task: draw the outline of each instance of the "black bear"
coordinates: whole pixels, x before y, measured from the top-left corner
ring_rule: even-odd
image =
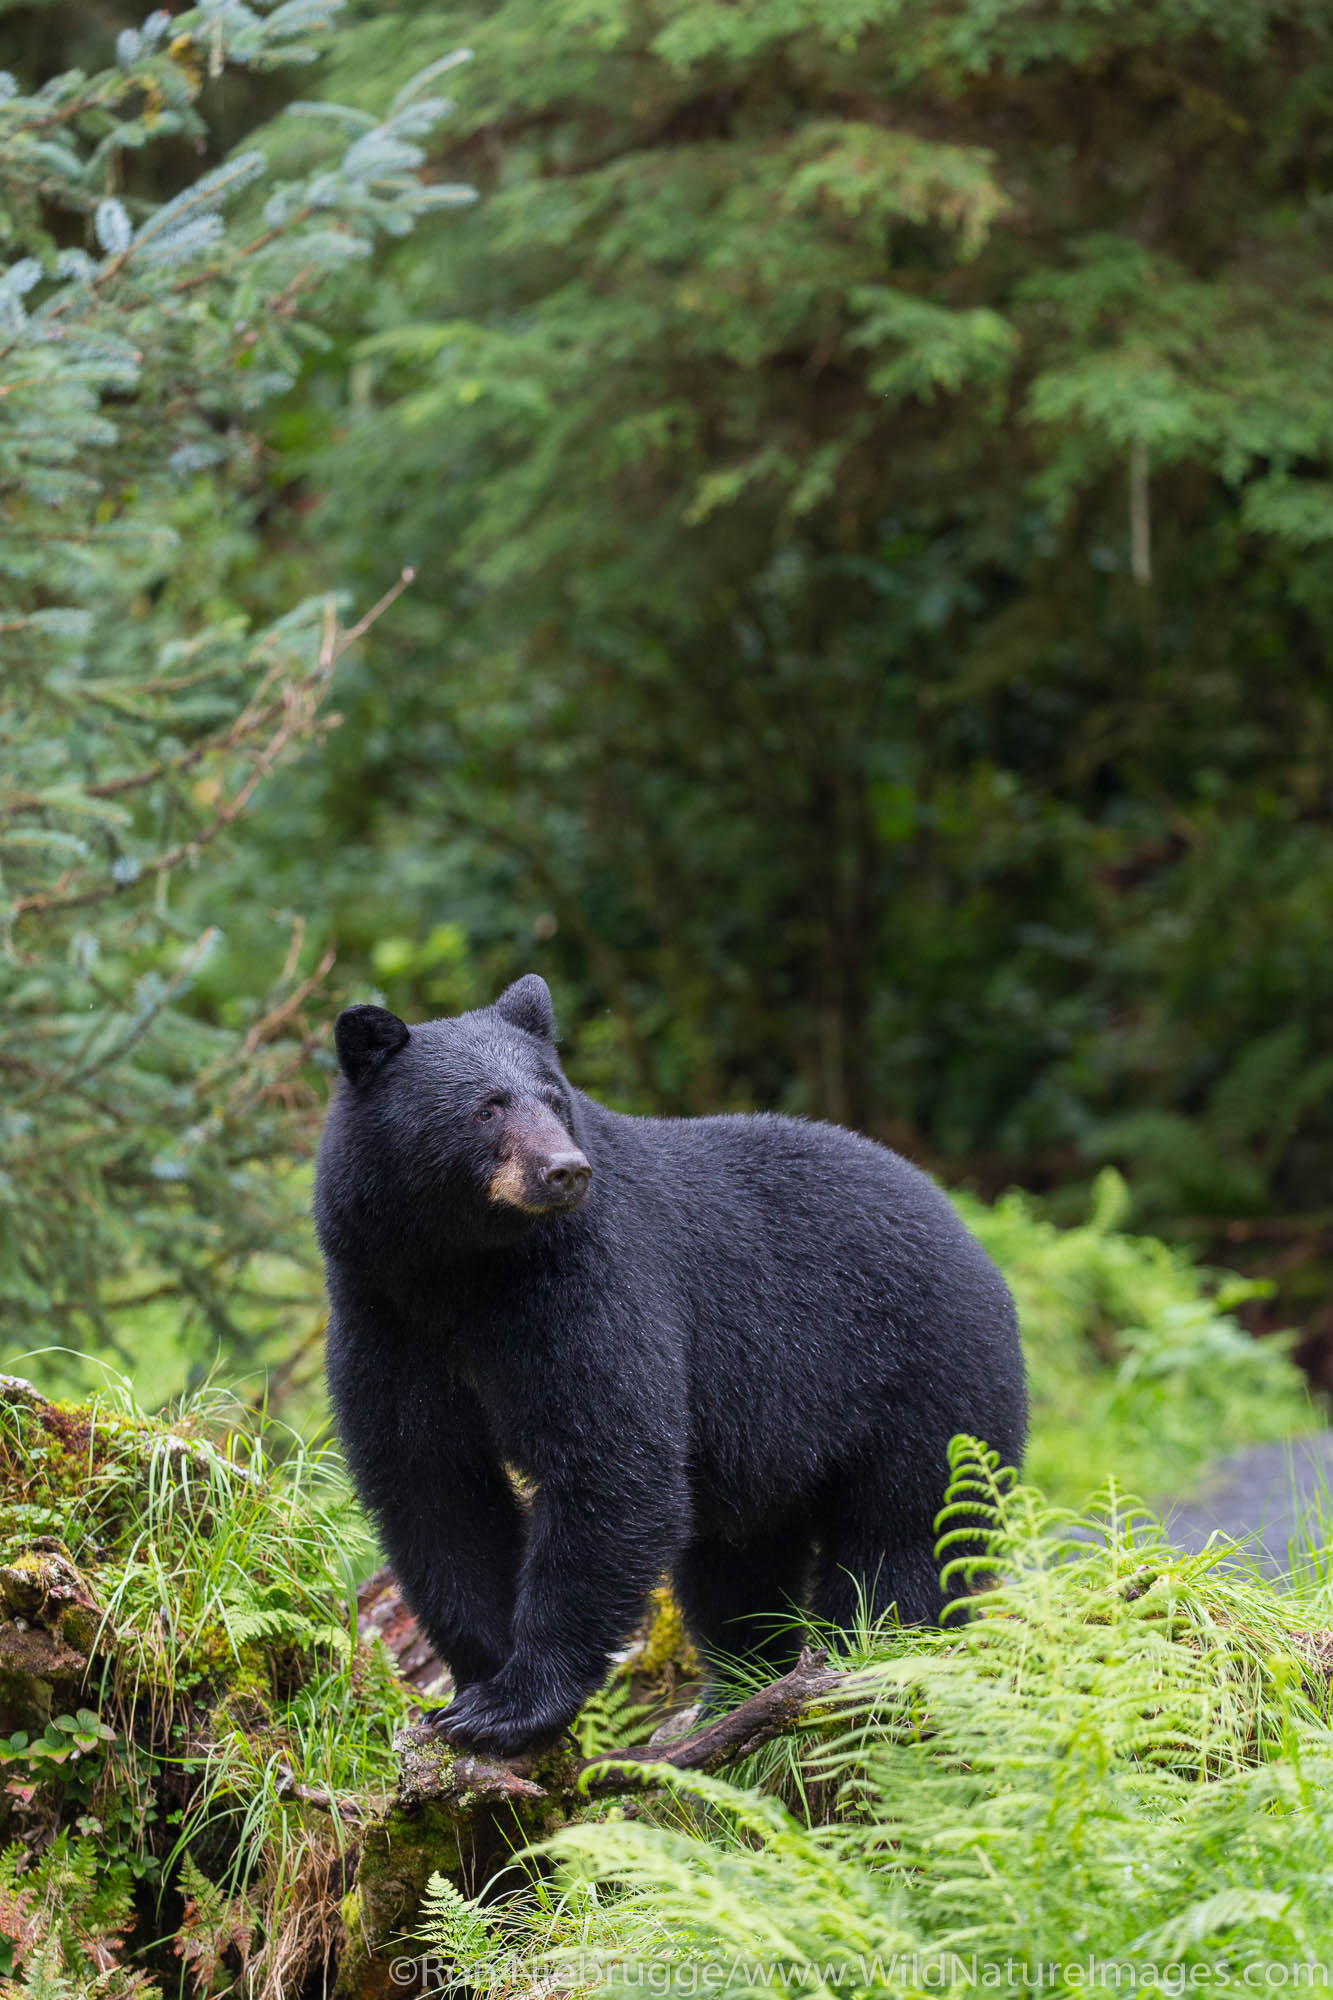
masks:
[[[373,1004],[343,1011],[334,1032],[343,1077],[320,1145],[315,1208],[331,1303],[327,1365],[334,1408],[353,1474],[409,1602],[457,1683],[439,1726],[452,1741],[507,1756],[570,1723],[666,1575],[706,1656],[757,1655],[778,1672],[795,1656],[793,1605],[845,1626],[863,1603],[911,1622],[938,1622],[943,1602],[932,1548],[952,1435],[966,1430],[1017,1464],[1025,1431],[1025,1387],[1013,1305],[1000,1275],[932,1182],[888,1148],[833,1126],[766,1114],[664,1119],[617,1115],[570,1087],[559,1064],[549,989],[530,974],[485,1009],[412,1027]],[[518,1500],[508,1467],[536,1488],[529,1507]]]

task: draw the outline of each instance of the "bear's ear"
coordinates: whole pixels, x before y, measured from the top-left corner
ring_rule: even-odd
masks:
[[[510,985],[494,1003],[496,1011],[510,1024],[549,1042],[554,1042],[556,1035],[556,1023],[551,995],[545,981],[539,975],[529,974]]]
[[[355,1085],[363,1084],[387,1058],[403,1046],[409,1040],[409,1031],[405,1023],[390,1011],[372,1003],[352,1006],[340,1013],[335,1022],[333,1038],[343,1074]]]

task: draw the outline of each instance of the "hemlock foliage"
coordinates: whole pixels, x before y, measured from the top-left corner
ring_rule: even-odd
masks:
[[[841,1113],[983,1182],[1078,1183],[1103,1151],[1132,1158],[1139,1213],[1261,1208],[1316,1193],[1328,1086],[1325,971],[1324,555],[1262,514],[1279,461],[1314,491],[1324,405],[1321,98],[1328,38],[1319,10],[1069,11],[1040,31],[1016,12],[860,9],[543,9],[353,7],[332,38],[314,34],[323,9],[217,10],[126,28],[110,70],[55,75],[4,105],[13,353],[32,359],[3,404],[11,488],[5,732],[18,783],[3,798],[8,934],[3,1261],[9,1352],[52,1338],[113,1342],[170,1387],[184,1324],[191,1357],[267,1353],[319,1315],[296,1151],[317,1108],[310,983],[336,933],[346,982],[375,982],[405,1011],[463,1008],[535,960],[558,980],[580,1081],[642,1110],[778,1103]],[[1187,1481],[1213,1451],[1300,1422],[1294,1376],[1243,1349],[1195,1277],[1149,1244],[1095,1224],[1063,1240],[1014,1202],[970,1211],[1023,1296],[1049,1482],[1121,1468],[1152,1492]],[[331,632],[315,583],[392,587],[404,559],[422,565],[415,587],[336,670],[341,728],[295,769],[281,760],[324,730]],[[1107,1384],[1133,1370],[1140,1325],[1167,1390],[1159,1459]],[[369,260],[370,239],[458,201],[475,180],[487,199]],[[447,155],[416,173],[448,88],[463,94]],[[1146,477],[1149,585],[1131,569],[1136,466]],[[301,89],[303,100],[223,157],[220,136]],[[182,139],[206,147],[201,181],[180,172]],[[332,60],[292,74],[276,60],[321,48]],[[91,27],[46,13],[81,48]]]
[[[1329,846],[1331,24],[1314,1],[1149,0],[1116,9],[904,0],[511,0],[406,9],[300,1],[209,4],[141,22],[65,5],[0,10],[0,39],[32,72],[0,79],[0,645],[0,1302],[8,1354],[56,1339],[163,1374],[212,1350],[313,1366],[319,1328],[300,1157],[322,1093],[315,1048],[330,948],[404,1011],[466,1007],[537,961],[568,997],[579,1080],[641,1110],[783,1105],[853,1120],[981,1183],[1056,1187],[1062,1231],[1025,1195],[956,1197],[1017,1293],[1035,1393],[1030,1485],[957,1440],[953,1503],[989,1510],[996,1588],[961,1631],[855,1635],[860,1691],[739,1769],[624,1808],[595,1804],[486,1903],[430,1813],[393,1813],[393,1731],[412,1695],[351,1614],[373,1548],[336,1461],[211,1393],[145,1419],[125,1381],[74,1407],[7,1380],[0,1401],[5,1733],[0,1735],[0,1987],[45,2000],[199,1995],[382,1991],[416,1877],[445,1988],[770,1985],[871,1994],[938,1990],[935,1966],[1105,1958],[1243,1972],[1327,1957],[1330,1563],[1316,1552],[1286,1597],[1240,1565],[1175,1553],[1123,1493],[1182,1490],[1219,1451],[1309,1423],[1303,1382],[1280,1343],[1249,1342],[1232,1315],[1256,1291],[1128,1228],[1131,1200],[1164,1222],[1314,1208],[1330,1163]],[[650,1720],[624,1672],[580,1719],[585,1750],[639,1739]],[[407,562],[422,572],[388,624],[370,622]],[[476,214],[413,231],[477,184]]]
[[[0,1738],[0,1977],[6,1992],[128,2000],[181,1991],[277,2000],[306,1989],[377,1995],[413,1953],[403,1888],[439,1872],[419,1914],[432,1991],[555,1987],[580,1996],[620,1985],[686,1992],[794,1985],[820,1992],[920,1994],[949,1984],[940,1960],[1202,1964],[1239,1986],[1245,1968],[1326,1958],[1329,1819],[1328,1635],[1333,1598],[1326,1550],[1286,1595],[1218,1552],[1182,1557],[1113,1480],[1087,1510],[1067,1511],[996,1470],[982,1447],[957,1439],[939,1559],[948,1562],[951,1518],[989,1521],[988,1568],[1001,1577],[964,1628],[941,1633],[864,1630],[842,1644],[840,1662],[864,1678],[722,1778],[678,1777],[626,1805],[587,1802],[532,1870],[511,1859],[490,1886],[476,1880],[444,1814],[393,1808],[393,1731],[411,1700],[378,1642],[352,1631],[353,1577],[371,1555],[339,1464],[207,1394],[162,1421],[142,1416],[123,1382],[84,1406],[52,1405],[9,1379],[0,1398],[0,1607],[5,1614],[7,1734]],[[642,1734],[643,1714],[615,1679],[586,1709],[581,1732],[609,1754]]]
[[[183,907],[179,879],[208,868],[278,764],[322,735],[328,681],[348,642],[332,600],[293,590],[280,616],[250,617],[232,589],[232,566],[255,558],[255,518],[268,490],[262,415],[325,340],[319,318],[376,241],[460,196],[420,179],[421,142],[447,109],[429,74],[405,84],[381,116],[311,105],[324,136],[321,158],[299,177],[276,174],[253,146],[210,161],[207,95],[222,79],[313,58],[329,6],[293,0],[264,11],[218,3],[124,27],[106,69],[61,71],[30,90],[15,76],[0,77],[0,481],[0,622],[5,664],[0,726],[0,1303],[11,1349],[59,1340],[116,1345],[123,1314],[145,1298],[183,1299],[197,1348],[240,1347],[261,1313],[270,1327],[318,1295],[276,1260],[308,1250],[300,1195],[281,1169],[314,1102],[303,1068],[312,1037],[305,1005],[323,967],[256,872],[248,890],[262,939],[229,1019],[194,1008],[190,992],[229,918],[214,897],[201,919]]]
[[[1297,1212],[1319,1230],[1333,1156],[1329,816],[1333,370],[1329,287],[1333,26],[1319,5],[1157,0],[1124,8],[694,0],[497,1],[417,10],[414,35],[474,48],[438,167],[484,195],[448,238],[395,249],[366,304],[351,377],[316,369],[283,425],[288,464],[306,472],[324,547],[377,586],[407,559],[423,582],[344,687],[356,725],[278,806],[284,879],[297,885],[317,863],[300,815],[334,831],[342,942],[402,1008],[459,1005],[536,962],[570,995],[576,1070],[638,1109],[778,1105],[862,1123],[986,1184],[1065,1185],[1117,1160],[1153,1222]],[[353,94],[399,74],[409,39],[386,11],[365,5],[340,36],[328,88]]]

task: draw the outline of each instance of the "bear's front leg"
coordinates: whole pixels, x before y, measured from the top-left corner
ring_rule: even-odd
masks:
[[[524,1519],[510,1482],[497,1458],[475,1393],[412,1341],[383,1301],[366,1302],[347,1284],[330,1282],[334,1306],[328,1341],[328,1379],[340,1432],[361,1500],[377,1523],[383,1545],[408,1604],[459,1688],[492,1678],[512,1652],[513,1619],[524,1540]]]
[[[456,1452],[438,1465],[404,1468],[402,1492],[387,1497],[375,1511],[381,1539],[404,1596],[436,1653],[445,1662],[458,1689],[489,1680],[504,1662],[512,1648],[512,1617],[523,1538],[522,1515],[503,1471],[479,1454],[469,1463]]]
[[[612,1654],[642,1618],[650,1592],[670,1568],[688,1532],[688,1497],[683,1473],[660,1467],[657,1483],[614,1487],[605,1478],[544,1482],[534,1507],[519,1583],[512,1652],[494,1676],[467,1687],[437,1719],[436,1728],[453,1743],[503,1757],[552,1740],[573,1721],[586,1699],[604,1682]]]

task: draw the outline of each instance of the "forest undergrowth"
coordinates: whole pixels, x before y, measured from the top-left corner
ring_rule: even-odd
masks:
[[[503,1851],[533,1849],[491,1879],[468,1862],[458,1822],[405,1797],[396,1739],[419,1698],[379,1639],[357,1633],[356,1587],[377,1556],[334,1449],[214,1388],[148,1416],[120,1377],[84,1403],[60,1404],[10,1379],[1,1402],[0,1653],[1,1978],[27,1995],[234,1992],[275,2000],[338,1984],[343,1995],[432,1988],[578,1992],[648,1981],[681,1992],[777,1983],[860,1992],[930,1990],[993,1964],[1114,1957],[1206,1967],[1219,1982],[1255,1965],[1315,1962],[1323,1946],[1332,1837],[1317,1804],[1331,1776],[1327,1667],[1333,1660],[1333,1564],[1317,1550],[1289,1590],[1265,1582],[1242,1549],[1182,1556],[1133,1492],[1140,1477],[1195,1479],[1220,1449],[1313,1423],[1302,1379],[1280,1342],[1252,1342],[1229,1314],[1244,1288],[1122,1228],[1124,1190],[1108,1175],[1083,1226],[1056,1231],[1017,1196],[965,1211],[1006,1270],[1020,1303],[1035,1403],[1027,1483],[1017,1485],[959,1440],[950,1505],[983,1509],[996,1587],[973,1599],[969,1622],[935,1635],[884,1627],[826,1641],[849,1686],[748,1762],[711,1777],[672,1775],[643,1796],[515,1817]],[[683,1635],[668,1613],[580,1717],[575,1742],[585,1757],[641,1742],[690,1672]]]

